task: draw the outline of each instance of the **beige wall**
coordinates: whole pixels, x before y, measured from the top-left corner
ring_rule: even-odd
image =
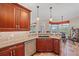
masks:
[[[72,18],[74,19],[70,19],[70,24],[71,26],[79,28],[79,18]]]

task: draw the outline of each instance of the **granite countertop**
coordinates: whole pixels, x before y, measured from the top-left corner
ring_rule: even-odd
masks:
[[[11,33],[10,33],[11,36],[9,39],[8,36],[5,35],[5,36],[3,36],[3,38],[0,38],[0,48],[6,47],[11,45],[14,45],[14,44],[21,43],[21,42],[25,42],[29,40],[33,40],[33,39],[38,38],[38,35],[36,33],[29,33],[29,34],[26,34],[25,32],[17,34],[15,33],[13,38],[13,35],[11,35]],[[49,37],[46,37],[46,38],[56,38],[56,39],[61,39],[61,36],[60,35],[49,35]],[[18,37],[17,35],[19,35]],[[1,34],[2,35],[2,34]],[[6,37],[5,37],[6,36]]]
[[[51,38],[61,39],[61,35],[50,35]]]
[[[58,34],[39,34],[38,37],[41,38],[52,38],[61,39],[61,35],[57,33]]]
[[[21,39],[21,37],[17,39],[11,39],[5,40],[7,39],[1,40],[0,41],[0,48],[6,47],[12,45],[19,43],[29,41],[27,40],[32,40],[38,37],[35,33],[34,35],[32,34],[33,35],[29,34],[29,36],[23,37]]]

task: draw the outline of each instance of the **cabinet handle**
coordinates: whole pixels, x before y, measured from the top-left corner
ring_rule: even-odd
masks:
[[[18,25],[18,28],[20,28],[20,25]]]
[[[13,50],[13,56],[15,56],[15,50]]]
[[[13,56],[12,51],[11,52],[11,56]]]
[[[16,28],[20,28],[20,26],[18,25],[16,25]]]
[[[17,29],[17,24],[16,27]]]

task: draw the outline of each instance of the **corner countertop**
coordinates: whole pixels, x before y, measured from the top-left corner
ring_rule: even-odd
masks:
[[[61,39],[61,36],[59,35],[50,35],[51,38]]]
[[[21,39],[17,38],[19,39],[14,39],[4,40],[0,40],[0,48],[2,48],[13,45],[19,43],[25,42],[29,40],[32,40],[38,37],[36,34],[29,34],[28,36],[20,38]]]
[[[61,39],[61,35],[59,34],[40,34],[37,36],[48,36],[48,38],[52,38]]]
[[[17,44],[17,43],[25,42],[31,40],[38,38],[38,35],[34,33],[18,32],[16,33],[16,32],[13,32],[11,33],[10,32],[6,34],[5,32],[4,33],[0,33],[0,36],[3,36],[3,38],[0,37],[0,48],[7,47],[7,46],[11,46],[11,45]],[[61,36],[60,35],[49,35],[50,38],[56,38],[56,39],[61,39]],[[17,33],[18,33],[18,34]],[[8,38],[9,37],[9,38]]]

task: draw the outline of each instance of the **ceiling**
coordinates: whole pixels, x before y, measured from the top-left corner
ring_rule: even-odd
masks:
[[[64,20],[69,20],[75,17],[79,16],[79,3],[50,3],[52,4],[48,3],[19,3],[22,5],[26,7],[27,8],[28,8],[32,10],[31,18],[31,22],[37,21],[36,20],[36,15],[37,11],[36,6],[39,5],[40,6],[39,9],[39,13],[40,21],[44,22],[49,19],[50,14],[50,10],[49,7],[51,6],[54,8],[52,9],[53,13],[52,11],[53,21],[61,21],[61,17],[62,15]]]

